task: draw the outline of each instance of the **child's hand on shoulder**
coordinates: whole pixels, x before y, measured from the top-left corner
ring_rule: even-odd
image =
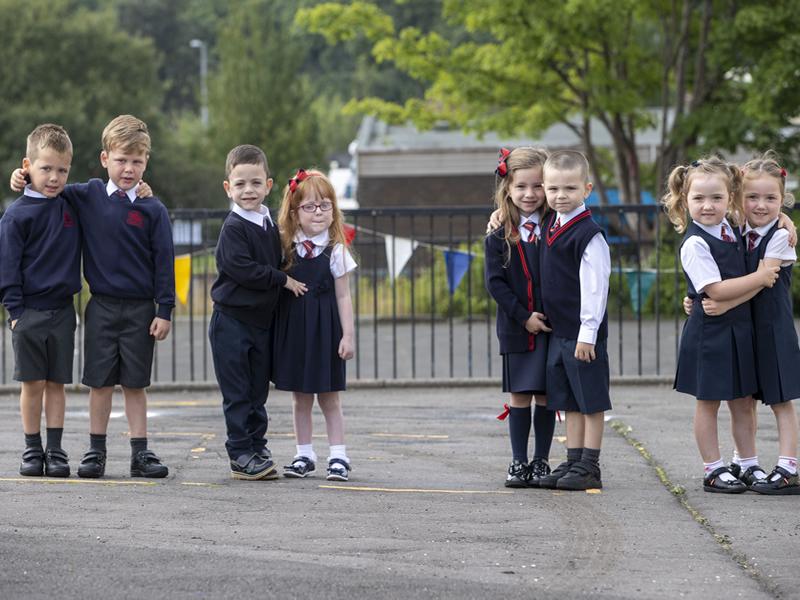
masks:
[[[771,267],[766,264],[763,259],[759,261],[757,272],[762,278],[762,287],[771,288],[779,276],[778,274],[781,267],[775,266]]]
[[[537,312],[533,312],[525,323],[525,329],[529,332],[535,334],[542,332],[549,332],[553,330],[545,324],[546,318],[544,314]]]
[[[148,198],[153,196],[151,187],[147,183],[142,180],[141,179],[137,188],[136,192],[137,198]]]
[[[502,224],[500,217],[501,213],[500,209],[498,208],[491,213],[486,232],[487,234],[491,232],[500,228]]]
[[[161,341],[165,339],[169,333],[171,328],[171,321],[159,317],[155,317],[150,326],[149,331],[150,335],[154,337],[157,341]]]
[[[795,248],[797,241],[797,229],[794,223],[790,217],[784,213],[780,213],[778,220],[778,227],[787,230],[788,236],[788,243],[790,247]]]
[[[16,168],[12,173],[10,180],[10,188],[15,192],[19,192],[23,191],[27,182],[27,170],[19,168]]]
[[[354,341],[352,337],[346,335],[341,338],[338,350],[338,355],[341,359],[346,360],[352,359],[354,355]]]
[[[304,295],[307,291],[307,286],[303,283],[294,279],[288,276],[284,287],[293,293],[297,297]]]
[[[577,342],[575,352],[575,358],[580,361],[589,362],[593,361],[596,357],[594,344],[591,344],[583,342]]]

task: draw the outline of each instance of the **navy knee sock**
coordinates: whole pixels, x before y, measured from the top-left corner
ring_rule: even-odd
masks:
[[[63,428],[51,428],[46,428],[47,449],[61,449],[62,438],[63,432]]]
[[[509,410],[509,430],[511,442],[513,459],[518,460],[527,463],[528,439],[530,434],[531,424],[531,407],[522,408],[512,407]]]
[[[544,406],[536,405],[533,414],[533,425],[535,440],[534,458],[539,458],[548,459],[550,452],[553,435],[555,427],[555,411],[549,410]]]
[[[35,434],[24,434],[25,440],[25,444],[26,448],[37,448],[43,451],[42,444],[41,433],[39,432]]]

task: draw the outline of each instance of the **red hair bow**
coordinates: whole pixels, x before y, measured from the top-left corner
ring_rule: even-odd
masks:
[[[511,151],[505,148],[501,148],[499,152],[499,158],[497,167],[495,173],[500,177],[505,177],[508,172],[507,159],[511,152]]]
[[[780,173],[783,179],[784,177],[784,180],[787,176],[787,172],[785,168],[781,168]]]
[[[293,177],[289,181],[289,188],[292,193],[296,192],[298,185],[309,177],[308,173],[303,169],[299,169]]]

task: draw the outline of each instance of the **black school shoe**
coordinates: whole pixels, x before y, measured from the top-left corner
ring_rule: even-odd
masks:
[[[256,453],[248,455],[246,454],[241,456],[236,460],[230,460],[231,478],[239,480],[261,480],[266,478],[275,471],[275,467],[274,462],[270,459],[265,459]]]
[[[327,471],[327,475],[326,479],[329,481],[348,481],[349,473],[352,469],[351,465],[343,459],[338,458],[334,458],[329,461]]]
[[[132,455],[130,471],[131,477],[160,478],[165,478],[168,474],[168,468],[162,464],[160,458],[151,450],[142,450]]]
[[[59,448],[49,449],[45,450],[44,459],[44,473],[49,477],[58,477],[65,478],[70,476],[70,468],[68,462],[68,455],[63,449]]]
[[[761,494],[772,495],[800,495],[800,478],[797,473],[792,474],[780,466],[776,466],[766,479],[761,480],[753,484],[751,488],[752,490]]]
[[[291,464],[283,467],[283,476],[289,478],[304,478],[312,476],[315,474],[315,462],[309,458],[304,456],[299,456],[294,459]]]
[[[574,491],[592,489],[601,489],[602,485],[600,467],[580,460],[575,462],[564,476],[559,478],[556,484],[556,488],[560,490],[569,490]]]
[[[529,464],[528,467],[530,478],[528,484],[531,487],[539,487],[540,478],[547,476],[552,472],[547,459],[534,457]]]
[[[703,488],[705,492],[734,494],[743,493],[748,489],[746,484],[742,481],[738,479],[728,482],[722,480],[719,476],[724,473],[728,473],[732,475],[730,468],[726,466],[722,466],[705,476],[703,482]]]
[[[764,469],[757,465],[752,465],[737,477],[750,489],[752,489],[753,485],[757,482],[766,478],[767,474]],[[763,478],[756,477],[756,472],[760,472],[763,474]]]
[[[21,476],[42,476],[44,473],[44,453],[42,449],[37,447],[27,447],[22,454],[22,461],[19,470]]]
[[[84,454],[78,469],[78,476],[82,478],[99,478],[104,475],[106,462],[106,452],[99,450],[91,449]]]
[[[272,457],[271,451],[266,447],[263,448],[255,453],[258,458],[265,461],[271,461]],[[263,479],[266,480],[271,480],[278,479],[280,476],[276,468],[269,472]]]
[[[525,488],[529,486],[530,474],[528,463],[514,459],[509,465],[507,472],[507,476],[504,485],[510,488]]]
[[[538,487],[549,489],[556,489],[558,480],[567,474],[574,463],[570,461],[564,461],[548,474],[543,476],[538,479]]]

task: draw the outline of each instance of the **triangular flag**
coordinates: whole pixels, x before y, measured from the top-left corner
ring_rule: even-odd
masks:
[[[447,277],[450,294],[454,294],[455,290],[465,275],[474,256],[468,253],[459,251],[443,251],[446,267]]]
[[[655,271],[626,271],[625,274],[628,285],[632,308],[636,314],[640,313],[641,308],[639,299],[640,281],[641,283],[641,302],[644,303],[647,299],[650,291],[655,281],[656,275]]]
[[[345,238],[345,243],[348,247],[352,242],[356,235],[356,228],[353,226],[345,223],[343,226]]]
[[[186,254],[175,257],[174,261],[175,279],[175,290],[178,298],[182,304],[186,304],[188,300],[188,296],[190,288],[191,276],[191,254]]]
[[[402,271],[404,267],[413,254],[419,243],[406,238],[402,238],[389,235],[384,236],[386,250],[387,264],[390,280],[394,280]]]

